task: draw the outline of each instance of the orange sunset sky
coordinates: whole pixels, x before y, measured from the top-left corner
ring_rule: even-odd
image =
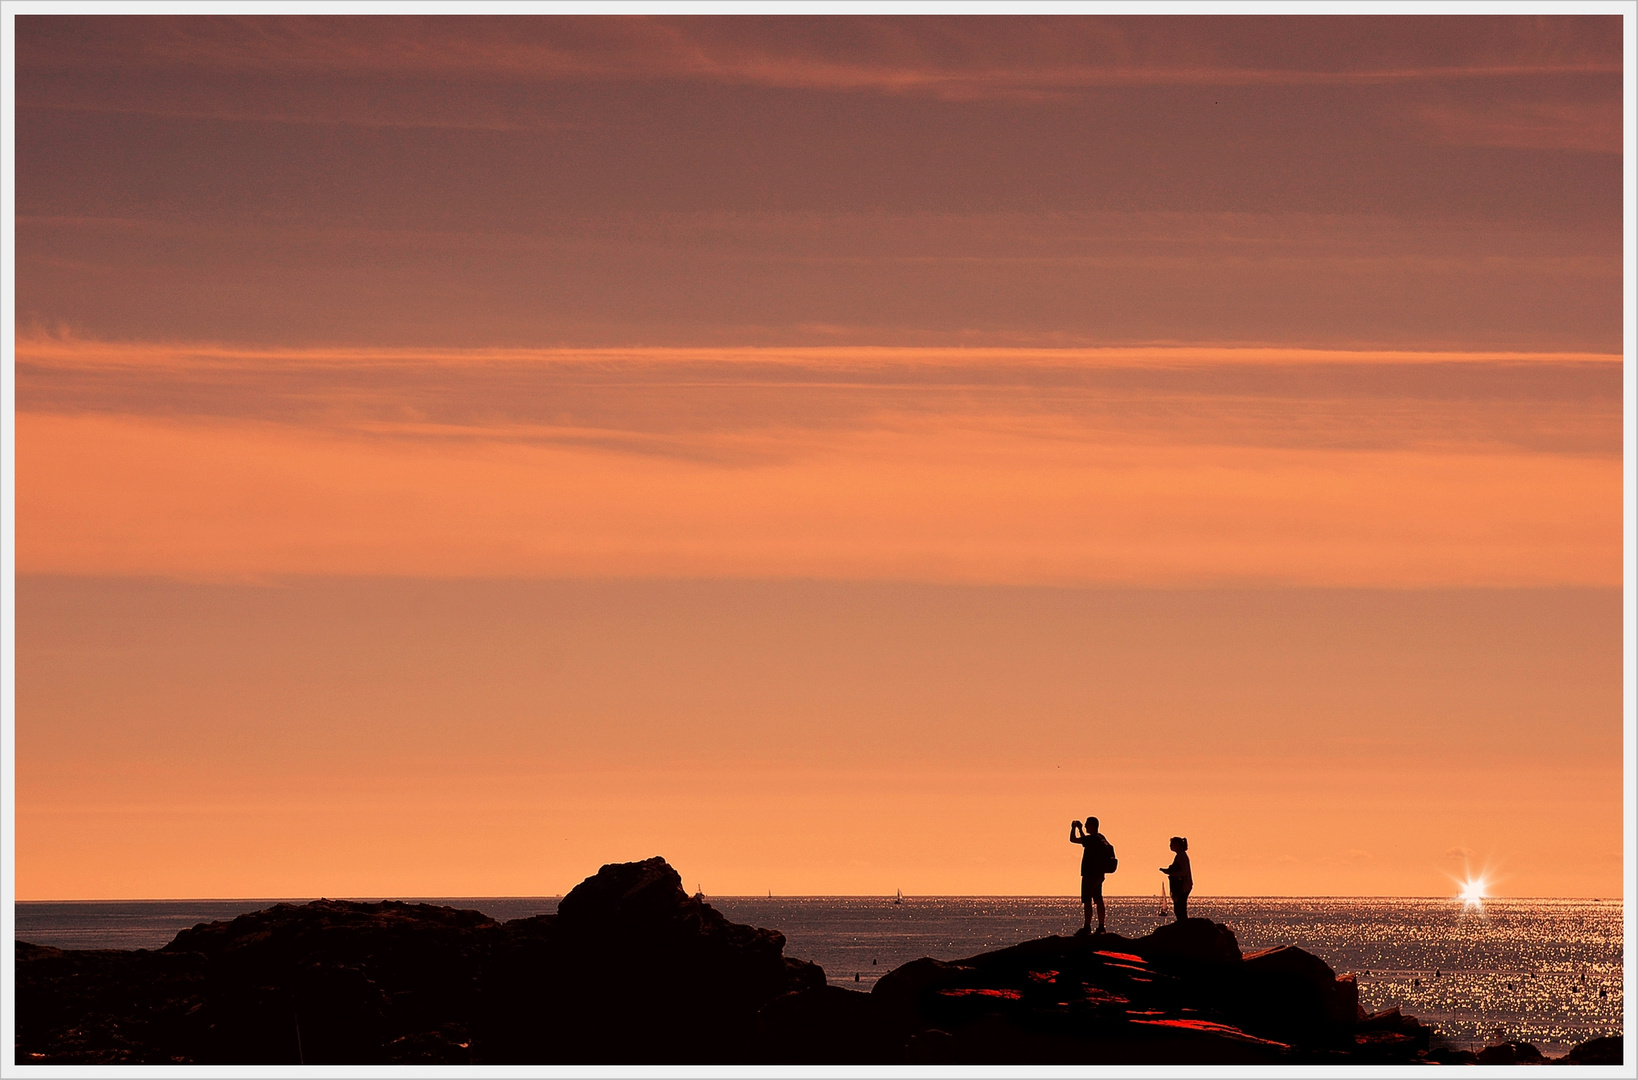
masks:
[[[1622,27],[1620,17],[316,18],[16,17],[16,898],[558,895],[605,863],[662,854],[709,894],[1070,894],[1079,885],[1068,820],[1096,813],[1122,857],[1110,893],[1155,894],[1169,836],[1187,835],[1201,895],[1453,895],[1453,877],[1488,867],[1502,896],[1622,894]]]

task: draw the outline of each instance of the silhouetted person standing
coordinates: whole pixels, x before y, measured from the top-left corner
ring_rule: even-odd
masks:
[[[1161,868],[1162,872],[1168,875],[1175,917],[1180,922],[1187,918],[1186,910],[1188,898],[1192,890],[1193,883],[1189,857],[1187,853],[1188,842],[1184,837],[1173,837],[1170,841],[1170,848],[1175,854],[1173,862],[1167,867]]]
[[[1072,821],[1069,840],[1083,847],[1081,866],[1081,897],[1085,914],[1085,924],[1081,933],[1090,935],[1092,910],[1095,904],[1098,920],[1098,933],[1105,931],[1105,904],[1102,890],[1105,875],[1115,870],[1117,863],[1113,847],[1098,830],[1099,823],[1097,817],[1087,817],[1084,830],[1080,821]]]

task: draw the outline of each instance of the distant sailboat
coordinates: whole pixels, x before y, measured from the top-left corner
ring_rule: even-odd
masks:
[[[893,902],[895,904],[904,904],[904,896],[901,890],[896,890],[896,896]]]
[[[697,884],[696,888],[697,890],[693,898],[698,901],[704,901],[704,896],[702,888]]]

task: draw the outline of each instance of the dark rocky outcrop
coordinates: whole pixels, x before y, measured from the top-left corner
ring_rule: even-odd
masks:
[[[206,924],[181,932],[162,953],[203,956],[206,978],[198,1008],[190,1016],[194,1059],[209,1062],[283,1063],[297,1061],[349,1064],[383,1061],[391,1043],[409,1039],[398,1048],[420,1060],[464,1060],[462,1044],[468,1042],[465,1019],[475,1012],[477,983],[500,925],[478,912],[393,901],[368,904],[321,900],[302,906],[283,904],[225,922]]]
[[[1552,1058],[1543,1055],[1535,1045],[1524,1042],[1505,1042],[1493,1044],[1476,1051],[1438,1046],[1419,1057],[1422,1061],[1438,1064],[1529,1065],[1549,1064],[1566,1065],[1623,1065],[1623,1039],[1619,1036],[1607,1036],[1587,1040],[1575,1046],[1562,1057]]]
[[[506,947],[497,951],[483,979],[484,1004],[474,1036],[486,1062],[586,1062],[745,1061],[757,1057],[759,1008],[788,992],[824,989],[825,977],[819,966],[783,957],[783,934],[729,922],[718,910],[684,893],[679,876],[662,858],[639,863],[607,865],[564,898],[557,914],[506,924]]]
[[[57,1062],[108,1064],[143,1062],[166,1064],[195,1061],[192,1013],[202,1000],[207,967],[199,955],[143,951],[63,950],[16,942],[15,990],[16,1060],[19,1064]]]
[[[1623,1039],[1619,1036],[1606,1036],[1585,1041],[1571,1049],[1563,1058],[1558,1059],[1557,1063],[1575,1065],[1623,1065]]]
[[[885,1016],[910,1033],[923,1060],[987,1062],[1238,1063],[1355,1060],[1358,993],[1351,978],[1338,979],[1320,959],[1294,948],[1243,958],[1231,929],[1206,920],[1190,920],[1133,940],[1115,934],[1043,938],[956,962],[921,959],[887,974],[873,989]]]
[[[1545,1060],[1537,1047],[1531,1043],[1513,1042],[1504,1042],[1483,1047],[1476,1055],[1476,1064],[1488,1065],[1542,1064]]]
[[[758,1009],[787,992],[824,988],[822,969],[784,956],[782,934],[730,922],[712,907],[685,894],[675,870],[659,858],[604,867],[563,899],[558,914],[500,924],[478,912],[403,902],[287,904],[183,931],[162,950],[68,952],[17,943],[17,1060],[26,1063],[414,1063],[744,1061],[760,1055]]]
[[[1351,975],[1338,976],[1322,959],[1295,946],[1282,946],[1253,953],[1244,958],[1241,980],[1247,992],[1239,999],[1239,1010],[1256,1026],[1280,1030],[1293,1035],[1312,1030],[1352,1026],[1360,1019],[1357,980]]]
[[[960,960],[919,959],[886,974],[869,994],[828,985],[818,966],[786,957],[782,934],[731,922],[709,905],[686,894],[675,870],[659,858],[604,867],[563,899],[556,914],[499,924],[478,912],[400,902],[287,904],[185,931],[161,951],[65,951],[17,943],[17,1060],[22,1063],[294,1063],[481,1064],[504,1063],[968,1063],[1257,1064],[1540,1061],[1529,1044],[1504,1044],[1478,1053],[1433,1046],[1426,1027],[1395,1009],[1367,1016],[1358,1007],[1357,985],[1308,952],[1290,946],[1243,955],[1230,928],[1195,918],[1134,940],[1115,935],[1048,937]],[[1581,1044],[1564,1063],[1620,1063],[1621,1041],[1618,1037]]]

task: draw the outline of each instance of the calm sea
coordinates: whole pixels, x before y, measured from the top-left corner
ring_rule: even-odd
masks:
[[[1334,969],[1359,975],[1362,1003],[1371,1011],[1395,1005],[1433,1025],[1453,1044],[1472,1047],[1503,1038],[1528,1041],[1553,1054],[1590,1037],[1618,1033],[1622,1026],[1622,906],[1616,901],[1492,900],[1479,913],[1443,899],[1287,899],[1195,897],[1190,912],[1232,925],[1244,950],[1294,943],[1324,958]],[[1080,904],[1069,898],[914,898],[897,905],[891,899],[709,897],[710,902],[735,921],[778,929],[787,936],[787,955],[814,960],[836,983],[867,991],[881,974],[920,956],[954,959],[1051,933],[1069,934],[1081,924]],[[274,900],[16,903],[17,938],[65,948],[159,948],[183,928],[269,906]],[[476,909],[501,920],[555,911],[557,898],[435,898],[426,902]],[[1162,920],[1157,901],[1114,898],[1109,903],[1109,928],[1132,937],[1147,932]]]

